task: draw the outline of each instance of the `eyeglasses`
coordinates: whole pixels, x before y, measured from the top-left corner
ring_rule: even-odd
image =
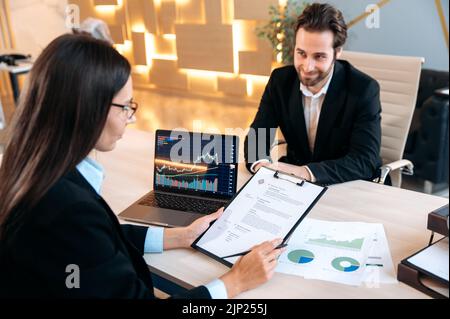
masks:
[[[126,113],[128,119],[132,119],[138,108],[138,104],[136,102],[132,101],[128,104],[123,104],[111,103],[112,106],[114,106],[122,108]]]

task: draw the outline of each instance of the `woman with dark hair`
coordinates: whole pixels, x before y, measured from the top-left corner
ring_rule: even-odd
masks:
[[[137,106],[132,100],[132,86],[129,62],[107,43],[85,35],[64,35],[52,41],[35,62],[14,119],[0,169],[0,297],[7,298],[27,297],[86,298],[154,298],[152,280],[142,253],[189,246],[221,214],[222,210],[197,220],[187,227],[167,229],[119,224],[116,216],[99,194],[103,174],[100,165],[87,157],[93,149],[104,152],[112,150],[124,132],[126,125],[133,119]],[[281,249],[274,249],[280,241],[262,243],[239,260],[230,271],[207,285],[196,288],[179,297],[192,298],[231,297],[262,284],[272,276]],[[68,278],[72,269],[79,269],[79,281],[72,282]]]

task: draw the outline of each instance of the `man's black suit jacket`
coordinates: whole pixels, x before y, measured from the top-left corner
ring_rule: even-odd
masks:
[[[287,155],[279,160],[296,165],[307,165],[317,179],[317,183],[326,185],[359,179],[369,180],[377,176],[377,170],[381,165],[380,153],[381,133],[381,108],[379,94],[379,84],[373,79],[355,68],[346,61],[337,60],[335,64],[333,76],[321,109],[315,142],[314,153],[310,152],[305,122],[300,83],[296,70],[293,66],[282,67],[273,71],[261,100],[258,112],[251,126],[255,130],[257,141],[261,133],[257,128],[280,128],[287,143]],[[245,141],[245,156],[248,169],[255,160],[263,158],[269,158],[269,150],[273,141],[267,129],[264,143],[249,146],[249,134]]]
[[[27,212],[22,226],[16,233],[0,243],[0,297],[9,298],[154,298],[151,275],[143,257],[147,227],[127,225],[120,225],[115,215],[110,208],[77,170],[73,170],[56,183],[32,210]],[[201,286],[190,291],[183,295],[173,297],[186,298],[212,298],[205,286]],[[67,288],[66,279],[75,272],[67,265],[78,265],[80,275],[79,288]],[[68,283],[75,284],[74,278],[69,278]]]

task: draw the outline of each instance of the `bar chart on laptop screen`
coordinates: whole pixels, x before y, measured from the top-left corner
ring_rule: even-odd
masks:
[[[232,194],[237,172],[235,164],[237,160],[235,151],[236,144],[232,141],[226,141],[226,138],[209,136],[203,137],[193,134],[185,136],[157,135],[157,142],[155,165],[155,184],[160,187],[165,188],[174,188],[199,192],[215,193],[225,195]]]

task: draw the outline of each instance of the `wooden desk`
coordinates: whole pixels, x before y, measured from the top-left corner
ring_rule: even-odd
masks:
[[[309,216],[315,218],[337,221],[356,221],[378,223],[383,223],[388,240],[395,268],[399,261],[427,245],[430,233],[427,229],[427,214],[432,210],[448,203],[448,199],[363,181],[356,181],[332,186],[313,209]],[[102,192],[106,200],[117,214],[152,188],[154,134],[128,129],[114,151],[107,153],[97,153],[96,158],[105,166],[106,176]],[[402,283],[387,285],[382,285],[378,288],[356,287],[318,280],[307,280],[301,277],[276,273],[269,282],[251,291],[245,292],[237,297],[242,298],[427,298],[427,296]],[[210,282],[227,271],[227,267],[202,254],[191,249],[179,249],[165,252],[161,254],[146,254],[145,258],[152,272],[185,288],[189,288]],[[238,185],[241,186],[250,176],[243,165],[240,166]]]

